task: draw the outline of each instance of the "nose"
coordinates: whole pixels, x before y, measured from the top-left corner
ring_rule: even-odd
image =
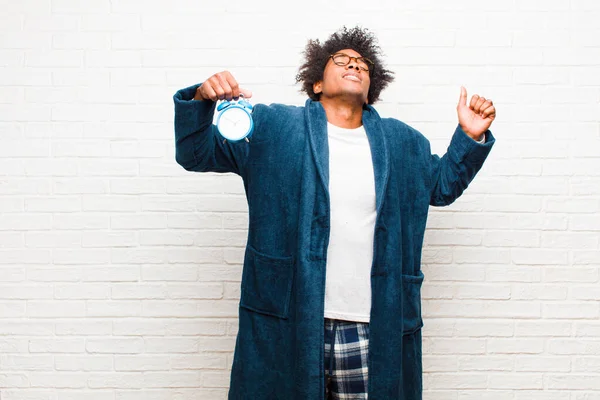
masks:
[[[360,70],[356,61],[356,60],[351,59],[349,63],[347,64],[347,68],[350,69],[354,68],[356,71],[360,72]]]

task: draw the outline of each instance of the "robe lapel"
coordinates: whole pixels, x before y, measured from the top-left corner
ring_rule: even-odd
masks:
[[[327,130],[327,120],[325,111],[320,102],[313,101],[309,99],[306,103],[305,111],[309,138],[311,151],[316,164],[319,176],[327,194],[327,199],[329,196],[329,154]]]
[[[376,208],[379,216],[385,193],[389,176],[389,152],[381,125],[381,120],[378,114],[372,106],[366,106],[363,112],[363,122],[370,146],[373,164],[376,194]],[[307,99],[305,110],[311,151],[316,164],[320,179],[329,197],[329,154],[327,130],[327,120],[326,115],[321,103]]]
[[[374,172],[376,195],[376,205],[377,213],[379,216],[383,202],[389,177],[389,150],[385,138],[384,132],[381,126],[381,120],[378,114],[372,106],[368,105],[363,112],[363,122],[370,146]]]

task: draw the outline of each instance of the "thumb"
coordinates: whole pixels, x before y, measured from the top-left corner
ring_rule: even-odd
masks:
[[[462,86],[461,87],[461,92],[460,94],[458,106],[460,107],[462,106],[466,106],[467,104],[467,93],[466,89]]]
[[[246,89],[240,88],[240,92],[244,97],[245,98],[250,98],[252,97],[252,93],[251,91]]]

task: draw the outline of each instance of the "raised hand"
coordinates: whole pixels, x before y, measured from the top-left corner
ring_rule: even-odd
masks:
[[[204,82],[196,91],[194,100],[210,100],[214,101],[221,100],[237,100],[240,96],[240,92],[244,98],[249,98],[252,96],[252,92],[248,90],[240,88],[236,80],[229,71],[223,71],[213,75]]]
[[[465,88],[461,86],[461,92],[457,109],[459,124],[465,133],[475,140],[480,140],[482,135],[487,131],[494,120],[496,116],[496,111],[492,101],[476,94],[472,96],[469,106],[467,103],[467,92]]]

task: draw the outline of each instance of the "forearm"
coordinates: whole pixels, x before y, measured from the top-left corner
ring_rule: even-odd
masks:
[[[483,143],[477,142],[471,138],[458,126],[452,138],[450,145],[446,154],[441,159],[437,156],[432,156],[431,165],[432,169],[431,178],[432,189],[431,194],[430,204],[436,206],[442,206],[449,205],[459,197],[468,186],[477,173],[481,168],[495,141],[494,137],[489,130],[484,133]]]
[[[210,100],[194,100],[195,93],[199,85],[194,85],[178,91],[173,97],[175,108],[175,115],[174,119],[176,160],[185,170],[200,172],[233,172],[241,175],[241,166],[246,154],[246,149],[239,146],[234,148],[229,142],[223,142],[216,128],[212,123],[214,115],[216,103]]]

